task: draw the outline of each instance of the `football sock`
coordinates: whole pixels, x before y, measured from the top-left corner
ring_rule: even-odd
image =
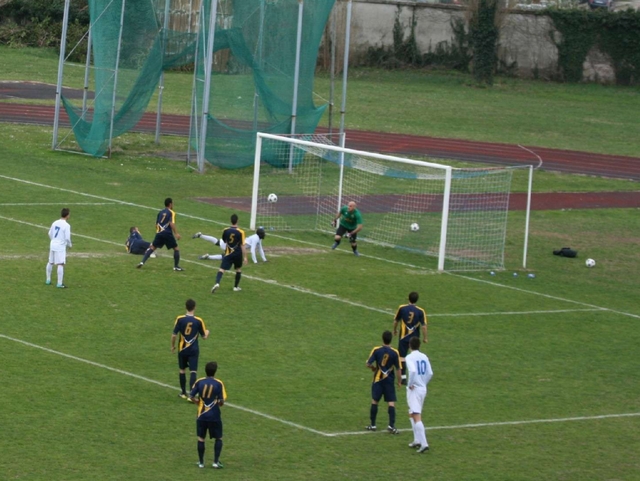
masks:
[[[179,266],[180,256],[180,251],[176,249],[174,249],[174,255],[173,253],[174,261],[174,266],[177,267]]]
[[[180,373],[179,376],[179,380],[182,393],[186,393],[186,374],[184,373]]]
[[[401,364],[402,375],[401,378],[401,385],[406,385],[407,383],[407,366],[405,361],[402,361]]]
[[[46,280],[50,283],[53,266],[53,265],[49,263],[47,263],[46,268]]]
[[[340,245],[341,241],[342,240],[335,240],[334,245],[336,246]]]
[[[388,407],[389,421],[389,426],[394,427],[395,427],[396,414],[396,410],[394,406],[390,406]]]
[[[220,284],[223,274],[223,272],[222,271],[218,271],[217,276],[216,274],[216,279],[215,283],[218,284]]]
[[[355,252],[357,251],[357,243],[353,244],[351,244],[351,247],[354,253]]]
[[[415,423],[415,427],[414,429],[415,433],[414,435],[421,446],[424,446],[428,445],[427,443],[425,430],[422,421],[420,421]]]
[[[58,265],[57,270],[57,284],[62,286],[63,282],[64,270],[64,266],[62,265]]]
[[[221,260],[223,257],[224,256],[220,254],[216,254],[214,255],[210,255],[209,258],[211,260]]]
[[[378,410],[378,405],[376,404],[371,404],[370,413],[371,426],[375,426],[376,425],[376,421]]]
[[[189,388],[191,392],[191,390],[196,381],[196,378],[197,374],[195,371],[191,371],[190,374],[190,385],[189,383],[190,388]]]
[[[214,244],[219,245],[219,241],[217,237],[205,235],[201,235],[200,238],[204,240],[208,241]]]
[[[214,463],[218,463],[222,449],[223,445],[223,443],[222,439],[217,439],[215,440],[214,451]]]
[[[235,287],[238,287],[242,274],[241,272],[236,272],[235,275]]]
[[[411,417],[409,417],[410,420],[413,433],[413,442],[414,444],[419,442],[419,441],[416,435],[415,424],[415,422],[413,418]]]
[[[148,259],[150,256],[154,251],[150,248],[144,253],[141,263],[143,263],[144,264]]]
[[[204,463],[205,443],[204,441],[199,441],[198,439],[197,447],[199,459],[199,461],[202,465]]]

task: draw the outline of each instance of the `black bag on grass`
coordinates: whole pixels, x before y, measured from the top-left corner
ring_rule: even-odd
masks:
[[[561,256],[565,257],[574,258],[577,256],[577,251],[572,249],[569,247],[564,247],[559,250],[554,250],[552,254]]]

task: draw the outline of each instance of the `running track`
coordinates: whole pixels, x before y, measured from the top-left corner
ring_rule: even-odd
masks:
[[[424,156],[439,158],[507,165],[538,165],[538,159],[534,154],[519,146],[506,144],[460,140],[354,130],[346,130],[347,146],[351,148],[377,152]],[[640,157],[633,157],[599,154],[565,150],[524,146],[542,158],[544,170],[591,175],[640,181]],[[0,122],[8,122],[43,125],[53,125],[54,107],[0,102]],[[55,86],[51,85],[25,82],[0,82],[0,98],[53,98]],[[162,118],[161,131],[165,134],[186,136],[188,132],[189,124],[189,116],[164,114]],[[133,130],[143,132],[155,132],[156,113],[147,112]],[[61,125],[69,125],[68,117],[62,108]],[[65,95],[72,97],[82,96],[80,92],[64,91]]]

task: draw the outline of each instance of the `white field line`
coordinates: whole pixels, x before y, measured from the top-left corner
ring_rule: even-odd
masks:
[[[441,430],[466,429],[484,427],[519,425],[542,423],[569,422],[640,416],[640,413],[616,414],[560,418],[514,421],[441,426],[427,427],[427,431]],[[126,371],[58,351],[12,337],[0,334],[1,338],[52,354],[100,368],[172,390],[179,391],[177,387]],[[251,409],[230,403],[225,403],[226,406],[246,412],[302,430],[326,437],[332,437],[367,434],[372,434],[368,431],[363,431],[328,433],[311,428]],[[412,429],[400,429],[401,432],[408,432]]]
[[[529,294],[533,294],[550,299],[562,301],[587,307],[599,310],[603,310],[614,313],[638,319],[640,319],[640,315],[633,314],[604,307],[594,305],[579,301],[572,300],[533,291],[529,291],[518,287],[504,285],[482,279],[478,279],[461,274],[451,273],[446,274],[469,280],[488,284]]]
[[[113,372],[127,376],[163,387],[178,391],[181,390],[177,387],[126,371],[68,354],[25,341],[1,334],[0,338],[2,338],[53,354],[67,358]],[[230,403],[225,403],[226,406],[244,411],[303,430],[328,437],[330,434],[326,433],[295,423],[269,415],[241,406]]]
[[[60,202],[56,203],[0,203],[0,206],[50,206],[54,205],[56,206],[60,206]],[[65,205],[79,205],[90,206],[111,205],[115,205],[115,202],[105,202],[101,203],[65,203]]]
[[[640,315],[619,311],[582,302],[549,295],[505,285],[490,281],[474,278],[460,274],[445,272],[447,274],[474,281],[483,282],[498,287],[510,289],[529,294],[537,295],[560,301],[576,304],[597,310],[603,310],[631,317],[640,319]],[[147,209],[156,211],[157,207],[146,206],[138,204],[86,193],[73,190],[34,182],[26,180],[3,175],[0,175],[0,178],[38,187],[46,188],[111,202],[118,204]],[[384,258],[364,255],[363,257],[369,257],[384,262],[401,265],[427,271],[424,267],[394,261]],[[179,215],[189,218],[226,226],[228,224],[209,219],[182,213]],[[285,237],[273,235],[276,237],[314,246],[325,247],[321,244],[313,243]],[[390,311],[376,310],[379,312],[388,312]]]
[[[507,426],[533,424],[567,422],[584,421],[604,419],[632,417],[639,417],[640,413],[623,413],[619,414],[598,415],[590,416],[558,418],[528,420],[484,423],[478,423],[457,425],[441,426],[425,426],[427,432],[435,430],[451,430],[501,426]],[[327,434],[332,437],[353,435],[372,434],[372,431],[364,431],[343,432]],[[410,427],[405,429],[399,429],[400,432],[413,432]],[[383,433],[387,430],[381,430]]]
[[[310,295],[339,302],[356,307],[371,311],[393,316],[395,311],[388,309],[382,309],[341,298],[335,295],[320,293],[303,287],[280,283],[276,280],[260,278],[243,273],[243,278],[256,281]],[[594,307],[587,309],[570,309],[529,311],[519,312],[515,311],[501,312],[490,312],[480,313],[476,312],[468,313],[451,313],[429,314],[429,318],[438,317],[476,317],[480,316],[515,315],[553,314],[560,313],[606,310],[608,309]],[[48,227],[0,215],[0,219],[5,220],[46,230]],[[79,237],[95,241],[112,245],[122,246],[124,244],[80,234],[73,233],[73,237]],[[182,258],[180,261],[197,265],[211,269],[218,269],[218,267],[205,263]]]
[[[30,185],[59,191],[96,199],[107,201],[112,203],[151,210],[158,211],[158,207],[147,206],[129,202],[86,193],[54,186],[34,182],[7,176],[0,175],[0,178]],[[197,216],[187,215],[189,214],[180,213],[181,216],[214,224],[227,226],[229,224]]]

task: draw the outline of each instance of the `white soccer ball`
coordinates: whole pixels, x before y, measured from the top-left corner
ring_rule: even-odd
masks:
[[[590,258],[585,261],[585,265],[590,268],[595,266],[596,265],[596,261],[593,259]]]
[[[275,203],[278,201],[278,198],[276,194],[274,193],[270,193],[267,198],[268,202]]]
[[[413,232],[417,232],[420,228],[419,224],[417,223],[412,223],[410,227],[411,231]]]

